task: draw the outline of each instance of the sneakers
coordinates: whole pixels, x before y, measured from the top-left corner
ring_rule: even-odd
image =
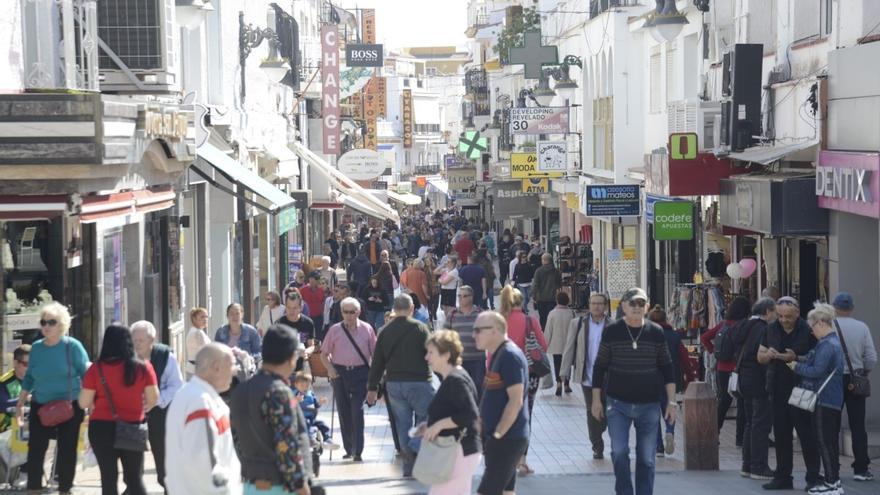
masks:
[[[751,474],[750,471],[751,470],[747,467],[743,467],[740,471],[740,475],[745,478],[749,478]]]
[[[811,495],[843,495],[844,491],[840,480],[833,483],[826,482],[818,485],[810,489],[808,492]]]
[[[328,438],[323,441],[323,448],[330,451],[336,450],[340,448],[340,445],[336,443],[331,439]]]
[[[751,472],[749,476],[751,479],[758,480],[772,480],[775,474],[774,471],[768,468],[762,470],[757,472]]]
[[[786,479],[775,478],[769,482],[762,485],[763,490],[793,490],[793,482],[790,478]]]
[[[665,451],[666,455],[673,455],[675,448],[675,438],[673,433],[667,432],[665,435]]]
[[[593,452],[593,459],[596,460],[600,460],[604,459],[604,455],[603,452]]]
[[[861,473],[856,473],[854,476],[854,480],[857,481],[863,482],[868,481],[872,481],[874,480],[874,476],[871,472],[866,470],[867,471],[865,471]]]

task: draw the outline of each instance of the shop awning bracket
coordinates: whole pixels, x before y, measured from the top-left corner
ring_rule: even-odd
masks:
[[[238,192],[223,185],[218,182],[208,174],[200,169],[195,165],[191,165],[190,169],[198,174],[214,187],[233,196],[241,199],[245,202],[257,208],[265,213],[270,214],[277,213],[270,209],[243,195],[244,191]],[[238,187],[247,190],[246,188],[223,172],[218,170],[218,172],[230,181],[238,185]]]

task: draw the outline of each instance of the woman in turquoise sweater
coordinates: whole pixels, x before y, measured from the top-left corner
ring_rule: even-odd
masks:
[[[72,319],[66,307],[54,301],[42,307],[40,324],[43,338],[33,343],[27,372],[22,383],[22,388],[17,406],[19,422],[23,416],[23,409],[30,398],[29,434],[27,464],[28,478],[27,488],[29,492],[39,492],[42,488],[44,462],[50,436],[54,432],[57,439],[57,461],[56,468],[59,478],[59,493],[69,494],[73,484],[76,465],[78,436],[84,413],[77,403],[82,378],[86,371],[89,360],[85,350],[80,342],[66,335]],[[52,426],[45,426],[40,417],[40,408],[55,401],[70,401],[73,413],[63,421]]]

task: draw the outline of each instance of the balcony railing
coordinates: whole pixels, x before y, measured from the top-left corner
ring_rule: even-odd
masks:
[[[428,165],[417,165],[414,167],[415,175],[425,175],[438,174],[442,167],[438,164],[430,164]]]

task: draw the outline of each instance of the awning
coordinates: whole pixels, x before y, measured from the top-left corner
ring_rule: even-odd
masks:
[[[361,207],[371,210],[362,212],[381,219],[389,219],[395,222],[400,222],[398,213],[387,204],[371,195],[368,191],[344,175],[320,157],[297,141],[291,145],[294,152],[311,165],[310,171],[314,170],[325,176],[336,189],[347,196],[353,198]]]
[[[41,220],[49,220],[62,215],[65,211],[67,207],[68,195],[2,195],[0,198],[0,220],[18,221]]]
[[[80,219],[82,223],[92,223],[99,220],[125,216],[138,213],[142,214],[172,208],[177,194],[169,187],[160,189],[148,189],[84,197],[82,201]]]
[[[252,192],[269,203],[268,207],[253,201],[246,201],[269,213],[276,213],[282,209],[293,206],[294,202],[292,197],[264,179],[257,174],[245,168],[238,162],[211,144],[206,143],[197,149],[197,155],[200,160],[206,162],[229,180]],[[212,176],[194,164],[190,168],[220,190],[225,188],[213,180]],[[231,194],[241,197],[243,191],[240,189],[235,192],[226,190]]]
[[[388,198],[402,204],[409,206],[414,206],[422,204],[422,198],[414,194],[410,193],[399,193],[388,189],[387,194]]]
[[[445,179],[439,178],[427,178],[427,184],[429,187],[429,189],[434,189],[434,191],[444,195],[448,195],[448,183]]]
[[[748,162],[758,163],[764,165],[769,165],[776,161],[790,156],[803,151],[802,155],[813,155],[803,157],[799,160],[793,161],[813,161],[816,157],[814,148],[818,146],[819,142],[815,140],[810,140],[793,143],[769,146],[761,146],[749,148],[741,152],[730,153],[727,158]]]
[[[299,162],[299,158],[289,147],[284,144],[275,142],[270,142],[265,145],[266,152],[269,157],[278,161],[278,173],[276,174],[279,179],[289,179],[300,175]]]
[[[341,194],[339,198],[342,204],[359,212],[367,215],[382,218],[377,216],[378,212],[355,197],[344,194]]]

